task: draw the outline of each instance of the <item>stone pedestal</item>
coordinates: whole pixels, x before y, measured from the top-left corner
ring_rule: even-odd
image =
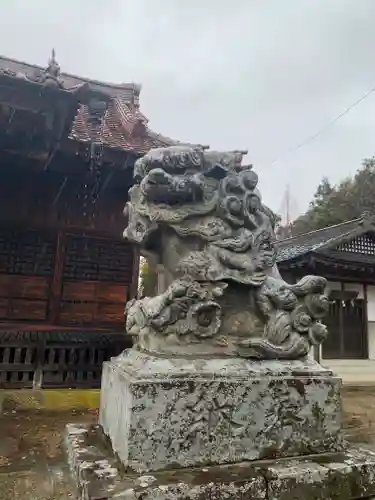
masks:
[[[99,425],[67,426],[66,445],[71,468],[76,478],[82,500],[197,500],[211,498],[218,500],[292,500],[297,498],[309,500],[350,500],[375,497],[375,453],[365,450],[349,449],[344,446],[341,434],[340,380],[311,359],[287,362],[275,361],[254,362],[238,358],[206,359],[176,359],[153,357],[132,349],[104,364]]]
[[[104,364],[101,399],[100,424],[124,466],[139,472],[152,471],[168,468],[225,464],[254,460],[337,452],[342,450],[341,430],[340,380],[311,360],[299,361],[251,361],[239,358],[205,359],[198,360],[156,358],[130,349],[118,358]]]

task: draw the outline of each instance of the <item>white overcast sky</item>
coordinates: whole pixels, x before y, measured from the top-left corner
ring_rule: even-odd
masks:
[[[294,201],[294,214],[305,209],[322,177],[327,176],[334,182],[355,171],[364,157],[375,155],[375,92],[316,140],[288,155],[286,151],[315,133],[375,85],[375,0],[2,0],[0,4],[0,54],[35,64],[45,65],[54,46],[62,71],[112,82],[142,82],[141,107],[154,130],[180,140],[207,144],[216,149],[249,149],[248,159],[260,175],[260,185],[264,198],[273,209],[279,210],[288,182]]]

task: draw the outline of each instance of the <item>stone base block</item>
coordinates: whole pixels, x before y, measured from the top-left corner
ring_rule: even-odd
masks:
[[[251,361],[239,358],[219,359],[166,359],[149,356],[132,349],[104,364],[101,397],[100,422],[114,449],[125,466],[139,472],[158,470],[170,467],[186,467],[213,464],[224,464],[244,461],[341,451],[342,447],[341,432],[341,418],[340,381],[314,361]]]
[[[339,453],[300,457],[295,459],[265,460],[227,465],[181,469],[169,469],[145,475],[125,471],[105,442],[99,426],[78,426],[68,425],[66,435],[66,444],[70,465],[78,484],[81,500],[197,500],[209,498],[217,500],[242,500],[246,499],[259,500],[289,500],[293,499],[316,500],[350,500],[375,497],[375,453],[364,450],[349,450]]]

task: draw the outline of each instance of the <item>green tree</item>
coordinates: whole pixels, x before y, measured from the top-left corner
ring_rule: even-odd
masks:
[[[341,223],[361,216],[365,211],[375,214],[375,158],[364,160],[360,169],[358,169],[354,176],[345,179],[336,185],[331,185],[328,179],[324,178],[319,185],[306,213],[299,217],[293,224],[291,229],[293,235],[297,235],[310,231]]]

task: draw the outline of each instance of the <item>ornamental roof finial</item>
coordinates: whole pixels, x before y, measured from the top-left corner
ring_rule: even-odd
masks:
[[[60,67],[57,61],[56,60],[56,55],[54,47],[52,50],[51,56],[48,62],[48,65],[46,71],[49,75],[55,78],[58,78],[60,74]]]

